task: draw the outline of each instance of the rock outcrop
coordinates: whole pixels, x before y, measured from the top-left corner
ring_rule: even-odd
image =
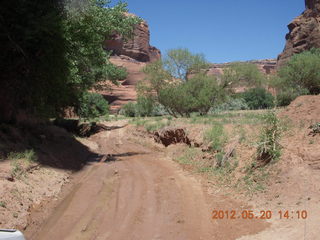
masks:
[[[268,74],[272,74],[276,72],[276,65],[277,61],[274,59],[268,59],[264,60],[258,60],[248,61],[244,63],[251,63],[256,65],[261,72],[268,75]],[[219,76],[223,74],[223,69],[226,68],[232,64],[232,62],[229,63],[215,64],[213,64],[211,65],[207,73],[209,74],[207,75],[212,75]]]
[[[156,48],[150,45],[150,36],[149,27],[146,21],[142,21],[141,23],[136,25],[134,29],[133,38],[128,40],[124,39],[121,35],[115,34],[109,39],[105,41],[104,48],[109,51],[112,51],[112,55],[124,55],[136,60],[140,62],[150,62],[158,60],[161,56],[161,52]]]
[[[310,49],[314,47],[316,48],[320,48],[320,0],[305,0],[306,10],[299,16],[292,21],[288,26],[289,32],[286,36],[286,44],[283,52],[278,57],[278,61],[277,66],[280,67],[284,65],[289,59],[293,55]]]

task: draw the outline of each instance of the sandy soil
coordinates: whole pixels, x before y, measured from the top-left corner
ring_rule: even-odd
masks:
[[[211,212],[214,208],[247,209],[247,205],[218,194],[210,195],[197,178],[184,171],[161,151],[156,151],[145,144],[139,144],[132,141],[127,133],[123,123],[117,122],[118,129],[97,134],[89,140],[98,143],[100,154],[114,154],[107,162],[100,162],[101,158],[92,159],[91,164],[75,177],[74,186],[71,190],[54,209],[52,213],[42,226],[29,227],[26,232],[28,239],[110,239],[114,240],[121,239],[170,239],[174,240],[199,239],[235,239],[245,235],[258,233],[269,225],[260,220],[244,221],[239,219],[233,220],[212,220]]]

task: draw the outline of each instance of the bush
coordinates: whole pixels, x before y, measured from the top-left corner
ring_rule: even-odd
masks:
[[[299,96],[303,95],[307,95],[308,93],[308,91],[306,89],[299,91],[297,89],[289,88],[290,89],[285,89],[281,91],[277,94],[277,106],[287,106],[294,100]]]
[[[158,97],[159,101],[168,111],[172,115],[176,117],[179,115],[189,117],[192,112],[198,112],[201,114],[207,114],[211,107],[219,102],[224,96],[224,92],[222,88],[217,84],[217,80],[215,78],[207,76],[203,74],[199,74],[185,82],[178,84],[170,86],[161,90]]]
[[[214,151],[221,152],[223,151],[223,148],[226,143],[228,138],[225,132],[224,131],[223,125],[219,124],[215,124],[212,128],[205,132],[204,138],[206,142],[210,144],[210,148]]]
[[[217,106],[210,109],[210,112],[215,113],[226,111],[231,111],[246,110],[250,109],[246,101],[242,98],[228,98],[225,103],[220,104]]]
[[[123,115],[127,117],[135,117],[135,104],[134,102],[130,102],[126,104],[125,104],[121,109],[119,113],[119,114]]]
[[[154,108],[154,102],[151,98],[145,97],[143,97],[139,96],[136,103],[132,102],[130,102],[124,105],[120,111],[119,114],[125,115],[127,117],[141,117],[152,116],[152,115]]]
[[[109,112],[109,106],[107,102],[103,97],[102,95],[95,93],[88,92],[84,94],[80,100],[79,106],[77,112],[79,116],[80,117],[85,119],[94,118],[107,115]]]
[[[289,88],[293,88],[298,90],[299,93],[301,90],[306,89],[309,93],[314,94],[320,94],[320,49],[311,49],[310,51],[306,51],[299,54],[294,55],[289,61],[286,65],[279,70],[279,76],[281,80],[280,84],[283,89]]]
[[[263,109],[272,108],[274,105],[274,97],[268,91],[263,88],[254,88],[250,89],[239,95],[245,100],[245,101],[247,105],[248,105],[250,109]]]
[[[135,106],[135,115],[138,116],[143,117],[147,116],[151,116],[154,108],[154,102],[151,98],[139,96],[137,100],[137,102]]]
[[[108,81],[109,80],[113,82],[116,82],[118,80],[122,80],[126,79],[128,74],[126,69],[122,67],[118,67],[112,64],[111,63],[107,70]]]
[[[265,115],[264,118],[265,124],[261,131],[260,136],[260,138],[257,149],[257,157],[258,163],[260,166],[276,160],[281,156],[281,149],[280,140],[282,135],[283,129],[280,121],[277,117],[275,111],[271,111]]]

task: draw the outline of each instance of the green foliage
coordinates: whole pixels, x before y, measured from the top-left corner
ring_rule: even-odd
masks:
[[[274,105],[274,98],[271,93],[270,93],[266,90],[263,88],[253,88],[251,89],[250,89],[240,95],[245,101],[247,105],[248,105],[250,109],[263,109],[272,108]]]
[[[137,100],[137,102],[135,108],[136,116],[144,117],[147,116],[151,116],[154,108],[154,102],[151,98],[140,96],[139,96]]]
[[[37,161],[37,157],[34,151],[35,150],[30,149],[32,150],[27,150],[23,152],[12,152],[8,154],[7,158],[11,160],[11,167],[12,165],[11,174],[12,176],[18,178],[25,174],[26,169],[32,164],[32,163]]]
[[[168,71],[164,70],[164,66],[163,61],[159,60],[145,66],[142,71],[148,76],[144,80],[139,82],[137,87],[139,95],[150,96],[154,92],[158,95],[160,91],[161,90],[167,86],[168,84],[172,82],[172,77]]]
[[[207,76],[203,74],[199,74],[185,82],[182,82],[179,84],[169,86],[161,90],[158,97],[159,102],[165,107],[170,114],[176,117],[179,115],[189,117],[192,112],[198,112],[201,114],[205,114],[209,111],[211,107],[218,103],[222,99],[224,95],[224,91],[217,83],[216,79],[212,77]]]
[[[117,68],[108,61],[109,55],[103,49],[102,45],[104,40],[116,32],[126,37],[130,37],[134,24],[138,23],[140,19],[125,16],[126,4],[120,3],[112,7],[109,6],[110,1],[96,0],[81,1],[82,5],[77,1],[58,1],[38,0],[32,1],[19,0],[11,2],[3,0],[0,5],[1,27],[1,54],[0,58],[1,70],[0,77],[1,81],[0,102],[9,104],[0,106],[0,117],[8,121],[13,119],[20,108],[34,114],[46,117],[53,117],[61,113],[65,106],[78,106],[79,98],[98,81],[123,79],[126,75],[124,70]]]
[[[78,112],[79,117],[86,119],[93,118],[106,115],[109,113],[109,107],[107,102],[103,97],[102,95],[96,93],[86,92],[88,93],[84,93],[80,101],[77,114]]]
[[[166,70],[170,73],[172,77],[182,80],[187,81],[188,79],[188,74],[193,73],[198,73],[202,70],[205,70],[209,66],[206,60],[205,59],[204,55],[200,54],[195,54],[191,53],[188,49],[184,48],[179,48],[177,49],[173,49],[168,51],[163,60],[164,68]]]
[[[129,102],[123,106],[120,111],[119,114],[123,115],[127,117],[135,117],[136,113],[136,103],[132,102]]]
[[[153,132],[163,128],[167,126],[170,126],[171,125],[171,121],[169,120],[159,120],[154,122],[148,123],[145,124],[145,129],[149,132]]]
[[[308,91],[305,89],[301,89],[299,92],[298,89],[288,88],[286,88],[279,91],[278,92],[277,97],[276,95],[276,100],[277,106],[287,106],[294,100],[299,96],[308,94]]]
[[[299,92],[306,89],[309,93],[314,94],[319,94],[320,92],[320,49],[311,49],[310,51],[306,51],[295,55],[290,59],[286,65],[279,70],[279,74],[280,80],[279,84],[280,88],[291,88],[295,89]]]
[[[124,105],[120,111],[120,114],[124,115],[127,117],[141,117],[152,116],[153,114],[155,104],[152,98],[145,97],[141,96],[139,96],[136,103],[132,102],[130,102]]]
[[[234,63],[232,63],[227,67],[223,70],[223,74],[222,78],[225,86],[233,87],[236,86],[253,86],[257,87],[261,86],[265,79],[264,75],[261,73],[256,65],[252,63],[238,62]]]
[[[209,110],[211,111],[209,112],[216,113],[227,111],[231,111],[246,110],[250,109],[246,101],[242,98],[235,98],[229,97],[231,98],[227,98],[227,100],[221,104],[218,105]]]
[[[213,125],[213,127],[204,133],[204,140],[210,145],[210,149],[217,152],[222,152],[223,150],[223,148],[226,143],[228,139],[227,135],[224,131],[224,128],[222,124],[217,124]]]
[[[127,77],[128,73],[126,69],[122,67],[118,67],[112,64],[108,64],[107,73],[107,78],[113,82],[116,83],[116,81],[121,80],[125,80]]]
[[[212,106],[218,103],[223,97],[225,92],[218,82],[216,78],[207,76],[201,71],[206,69],[208,65],[202,54],[192,54],[188,49],[174,49],[169,51],[162,61],[157,61],[146,66],[143,71],[148,76],[143,81],[139,82],[138,89],[139,95],[155,99],[155,101],[164,107],[165,111],[174,116],[184,116],[189,117],[192,112],[198,112],[201,114],[206,114]],[[187,76],[193,76],[190,78]]]
[[[269,163],[269,162],[277,160],[281,155],[281,149],[280,140],[284,129],[283,128],[279,118],[277,116],[275,111],[269,111],[264,117],[264,122],[265,120],[264,126],[261,131],[260,134],[259,141],[257,149],[257,160],[264,163],[265,164]]]
[[[7,157],[8,159],[13,160],[24,160],[28,162],[35,162],[37,161],[37,157],[34,151],[34,150],[30,149],[32,150],[27,150],[23,152],[10,152]]]

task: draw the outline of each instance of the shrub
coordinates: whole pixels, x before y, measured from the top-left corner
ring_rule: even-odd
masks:
[[[108,81],[109,80],[113,81],[111,82],[116,82],[118,80],[122,80],[126,79],[128,74],[127,70],[123,67],[118,67],[112,64],[111,63],[107,70]]]
[[[223,90],[217,83],[217,79],[201,74],[199,74],[185,82],[167,87],[161,90],[159,94],[158,100],[168,111],[172,115],[176,117],[179,115],[189,117],[192,112],[198,112],[201,114],[207,114],[211,107],[219,102],[223,98],[224,94]]]
[[[120,109],[119,114],[123,115],[127,117],[135,117],[135,104],[134,102],[130,102],[126,104],[121,108],[121,111]]]
[[[299,96],[303,95],[307,95],[308,94],[308,90],[304,89],[298,90],[299,89],[287,88],[280,91],[279,92],[276,97],[276,102],[277,106],[287,106],[294,100]]]
[[[134,102],[130,102],[124,105],[120,111],[119,113],[126,116],[127,117],[141,117],[152,116],[152,115],[154,108],[154,102],[151,98],[139,96],[136,103]]]
[[[224,103],[220,104],[217,106],[210,109],[210,112],[215,113],[226,111],[231,111],[246,110],[250,109],[246,101],[242,98],[228,98]]]
[[[299,54],[294,55],[289,61],[286,65],[279,70],[279,76],[281,80],[280,84],[283,89],[292,88],[297,89],[299,93],[301,90],[306,89],[309,93],[314,94],[320,94],[320,49],[311,49],[310,51],[306,51]]]
[[[263,109],[272,108],[274,105],[274,97],[268,91],[263,88],[254,88],[250,89],[240,95],[245,101],[251,110],[252,109]]]
[[[210,144],[210,148],[214,151],[220,152],[222,151],[224,146],[227,141],[228,138],[225,132],[224,131],[223,125],[219,124],[215,124],[212,128],[205,132],[204,138],[206,142]]]
[[[34,151],[35,150],[30,149],[32,150],[27,150],[23,152],[12,152],[8,154],[7,158],[11,160],[12,161],[11,164],[12,167],[11,172],[12,177],[20,178],[20,177],[26,173],[26,170],[32,163],[37,161],[37,157]]]
[[[109,112],[109,106],[107,102],[103,97],[102,95],[95,93],[88,92],[84,94],[80,100],[79,106],[77,112],[79,116],[80,117],[85,119],[94,118],[107,115]]]
[[[145,117],[146,116],[151,116],[154,106],[154,102],[151,98],[140,96],[139,96],[135,105],[135,116]]]
[[[269,111],[264,117],[265,124],[260,133],[260,138],[257,149],[257,158],[259,166],[264,165],[272,161],[274,161],[278,159],[281,155],[281,149],[280,140],[282,135],[283,129],[280,121],[277,117],[275,111]]]

